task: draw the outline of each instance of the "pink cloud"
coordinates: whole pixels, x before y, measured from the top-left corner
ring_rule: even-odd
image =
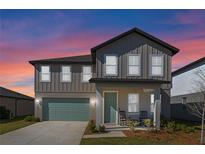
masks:
[[[175,42],[173,42],[171,43],[180,49],[180,52],[176,55],[173,58],[173,68],[174,70],[179,68],[192,62],[205,56],[205,45],[204,47],[205,42],[205,38],[200,38],[202,39],[187,40],[183,40]]]

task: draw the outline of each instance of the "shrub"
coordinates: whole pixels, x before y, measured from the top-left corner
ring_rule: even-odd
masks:
[[[154,124],[153,123],[151,119],[144,119],[143,122],[144,126],[149,127],[150,127]]]
[[[128,120],[128,126],[132,132],[133,130],[134,132],[135,126],[136,128],[139,124],[139,122],[138,121],[134,121],[130,120],[129,122]]]
[[[105,126],[104,125],[100,125],[99,128],[99,132],[105,132]]]
[[[33,117],[32,121],[35,122],[40,122],[40,118],[36,117]]]
[[[176,124],[176,126],[175,130],[178,131],[185,130],[187,126],[184,124],[178,124],[180,123]]]
[[[9,119],[10,117],[10,111],[5,108],[7,107],[1,106],[0,107],[0,119]]]
[[[187,127],[183,130],[186,134],[187,133],[195,132],[195,131],[194,127]]]
[[[167,132],[171,133],[175,131],[176,130],[176,126],[175,121],[169,121],[168,123],[167,121],[166,130],[167,128]]]
[[[24,121],[29,122],[40,122],[40,118],[32,116],[28,116],[24,118]]]
[[[168,122],[169,122],[169,120],[163,117],[161,117],[160,124],[161,127],[164,128],[166,127]]]
[[[29,122],[31,122],[33,118],[33,116],[26,116],[24,119],[24,121]]]
[[[88,125],[89,129],[92,133],[95,133],[99,131],[97,130],[96,127],[94,120],[90,120]]]

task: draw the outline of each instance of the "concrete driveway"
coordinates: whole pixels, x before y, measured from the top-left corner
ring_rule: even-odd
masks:
[[[55,145],[80,144],[81,139],[83,135],[88,122],[70,121],[47,121],[43,122],[40,122],[20,129],[1,135],[0,136],[0,145]]]

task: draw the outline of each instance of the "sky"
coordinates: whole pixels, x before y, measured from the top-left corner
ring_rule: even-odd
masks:
[[[0,86],[5,87],[30,96],[34,96],[34,67],[27,62],[30,60],[79,55],[89,54],[91,48],[113,37],[134,27],[137,27],[180,49],[180,52],[173,57],[172,70],[175,70],[193,61],[205,56],[205,10],[0,10]]]

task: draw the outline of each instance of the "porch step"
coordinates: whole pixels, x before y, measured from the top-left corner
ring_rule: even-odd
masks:
[[[127,126],[113,125],[105,125],[105,130],[108,131],[117,131],[128,130],[131,129]],[[148,128],[144,127],[136,127],[135,130],[148,130]]]

